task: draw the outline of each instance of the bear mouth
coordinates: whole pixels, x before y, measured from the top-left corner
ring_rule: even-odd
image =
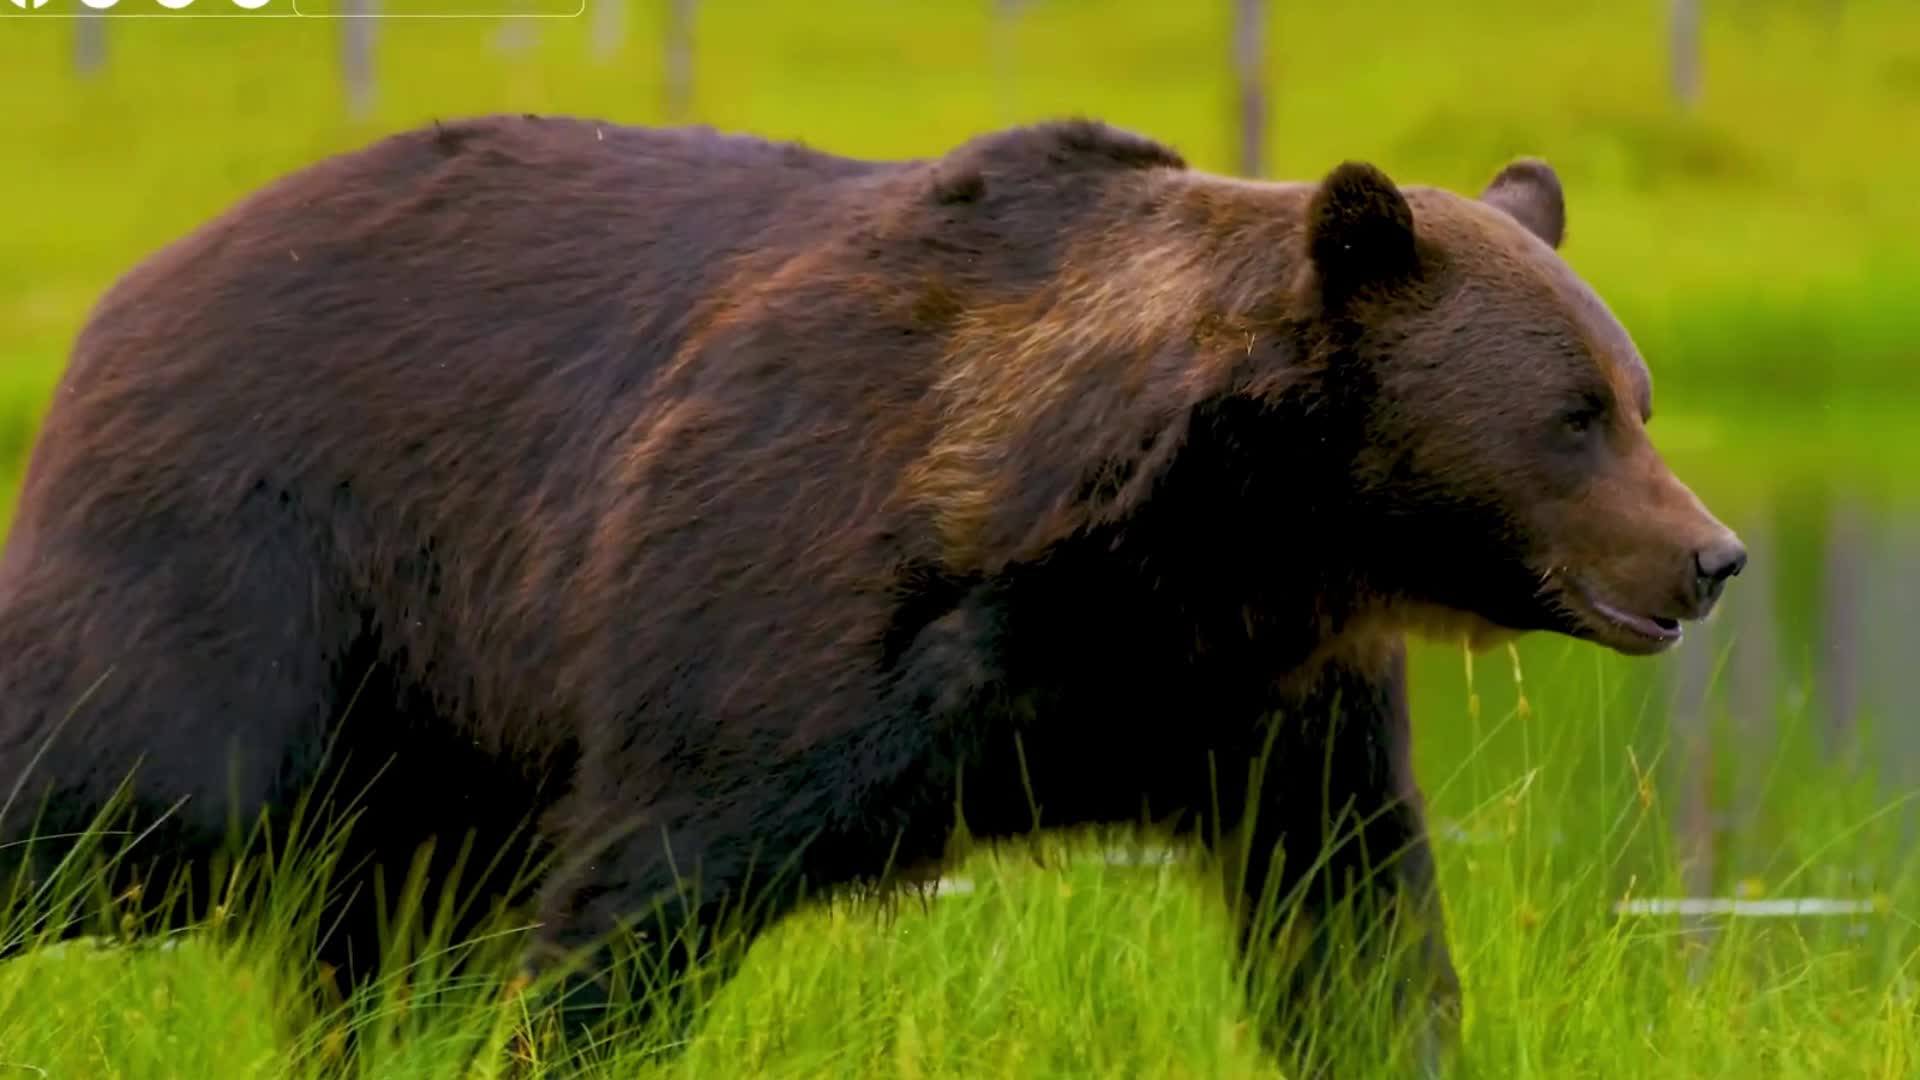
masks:
[[[1585,616],[1582,636],[1589,637],[1620,652],[1630,655],[1650,655],[1666,651],[1679,643],[1684,638],[1684,630],[1680,620],[1670,617],[1638,613],[1605,601],[1586,589],[1575,589]]]

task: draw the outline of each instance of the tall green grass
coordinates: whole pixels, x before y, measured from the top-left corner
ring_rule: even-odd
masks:
[[[0,1068],[47,1076],[318,1076],[346,1023],[356,1026],[363,1077],[434,1077],[559,1074],[570,1066],[593,1076],[1019,1077],[1086,1076],[1280,1077],[1284,1072],[1261,1048],[1214,880],[1188,861],[1112,866],[1101,855],[1113,836],[1054,837],[972,857],[960,869],[975,889],[934,898],[843,898],[814,906],[760,939],[735,979],[707,1001],[689,1041],[661,1059],[665,1029],[644,1029],[579,1055],[543,1036],[507,966],[485,967],[459,985],[435,984],[434,959],[448,943],[422,938],[422,966],[342,1014],[302,1012],[307,979],[301,864],[287,855],[249,896],[276,906],[257,940],[189,937],[174,949],[65,947],[0,965]],[[1898,1077],[1920,1068],[1920,1014],[1913,984],[1920,877],[1900,839],[1903,805],[1855,768],[1807,766],[1813,731],[1786,710],[1758,821],[1735,868],[1747,893],[1868,897],[1875,913],[1846,918],[1680,920],[1610,914],[1619,899],[1677,894],[1685,853],[1663,824],[1673,794],[1655,716],[1582,647],[1571,646],[1549,676],[1500,653],[1474,663],[1465,698],[1421,714],[1421,748],[1454,952],[1468,998],[1457,1075],[1515,1077]],[[1363,983],[1326,1002],[1317,1030],[1338,1076],[1397,1076],[1381,985]]]

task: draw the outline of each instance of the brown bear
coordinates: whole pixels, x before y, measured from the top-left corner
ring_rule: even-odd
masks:
[[[256,816],[281,822],[303,793],[340,791],[361,811],[319,957],[355,986],[379,968],[373,875],[392,885],[425,842],[446,874],[460,847],[544,866],[529,895],[482,874],[472,887],[538,915],[530,963],[605,953],[619,928],[672,971],[728,942],[727,956],[810,894],[941,859],[957,825],[978,839],[1095,823],[1147,823],[1221,857],[1250,956],[1279,947],[1256,901],[1284,894],[1310,917],[1348,901],[1416,942],[1404,995],[1445,1020],[1457,995],[1409,751],[1404,635],[1480,639],[1544,629],[1640,655],[1671,647],[1743,566],[1742,546],[1669,471],[1648,441],[1649,374],[1626,331],[1560,257],[1562,189],[1546,164],[1514,162],[1477,199],[1394,183],[1369,164],[1342,163],[1317,183],[1248,182],[1193,170],[1168,146],[1088,120],[987,133],[931,160],[863,161],[749,136],[503,115],[410,130],[286,176],[147,260],[110,288],[82,329],[37,441],[0,566],[0,853],[44,876],[60,848],[14,842],[81,827],[120,786],[140,829],[122,874],[204,865]],[[589,1019],[621,988],[584,972],[572,980]]]

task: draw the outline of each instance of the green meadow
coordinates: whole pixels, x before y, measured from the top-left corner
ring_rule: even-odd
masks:
[[[1549,638],[1476,657],[1429,644],[1415,658],[1417,747],[1466,1005],[1459,1075],[1481,1077],[1902,1077],[1920,1074],[1915,791],[1920,790],[1920,692],[1898,680],[1913,649],[1907,577],[1920,574],[1920,199],[1920,8],[1894,0],[1761,0],[1705,5],[1702,99],[1682,110],[1668,91],[1664,3],[1274,4],[1268,34],[1271,171],[1312,178],[1344,158],[1368,158],[1400,180],[1474,191],[1514,154],[1544,156],[1562,175],[1570,209],[1566,253],[1633,330],[1656,375],[1655,438],[1679,472],[1756,550],[1720,616],[1672,656],[1637,662]],[[588,20],[542,20],[523,49],[504,49],[498,20],[377,22],[374,108],[354,115],[338,83],[339,21],[107,17],[107,66],[84,80],[71,69],[73,23],[1,8],[0,215],[0,478],[7,503],[72,336],[100,291],[143,256],[278,174],[411,123],[495,110],[573,112],[628,122],[659,122],[663,2],[634,3],[624,46],[595,55]],[[1129,837],[1067,837],[977,854],[953,871],[972,887],[937,896],[824,902],[761,940],[670,1060],[645,1059],[665,1035],[643,1030],[572,1063],[609,1077],[1273,1077],[1212,882],[1184,861],[1114,864],[1102,854]],[[993,125],[1065,114],[1093,115],[1173,141],[1199,167],[1232,167],[1230,7],[1121,0],[1038,0],[1002,26],[987,1],[729,0],[702,6],[696,27],[694,119],[861,155],[928,156]],[[434,963],[341,1016],[305,1016],[301,920],[292,908],[253,941],[185,938],[164,949],[130,925],[131,947],[72,945],[0,964],[0,1077],[196,1078],[314,1076],[346,1023],[359,1029],[361,1076],[387,1078],[558,1074],[570,1050],[541,1042],[504,968],[429,996]],[[1317,1031],[1340,1076],[1399,1075],[1392,1036],[1365,986],[1328,1004]],[[1855,915],[1743,918],[1615,914],[1618,901],[1687,895],[1854,900]]]

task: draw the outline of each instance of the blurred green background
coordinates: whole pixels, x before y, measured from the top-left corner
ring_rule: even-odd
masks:
[[[1807,753],[1841,755],[1896,794],[1920,779],[1919,691],[1902,678],[1920,605],[1920,364],[1920,5],[1908,0],[1749,0],[1704,4],[1693,43],[1674,29],[1687,3],[1349,0],[1342,4],[1270,2],[1257,35],[1263,173],[1314,177],[1345,157],[1370,158],[1398,179],[1476,191],[1511,155],[1543,155],[1561,174],[1570,201],[1567,258],[1599,288],[1637,337],[1657,377],[1656,439],[1692,486],[1750,541],[1755,559],[1715,623],[1670,657],[1634,663],[1555,639],[1521,646],[1526,708],[1503,653],[1474,662],[1437,645],[1419,655],[1420,753],[1439,817],[1475,806],[1540,763],[1542,738],[1566,745],[1541,780],[1609,814],[1651,769],[1674,789],[1678,825],[1711,852],[1702,887],[1806,861],[1780,845],[1797,810],[1767,800],[1768,776]],[[869,156],[933,155],[990,126],[1065,114],[1094,115],[1176,143],[1198,167],[1236,171],[1243,131],[1233,4],[1102,0],[718,0],[700,5],[643,0],[569,19],[268,19],[208,0],[179,13],[134,0],[94,19],[52,18],[79,10],[77,0],[53,0],[39,12],[0,7],[0,156],[0,478],[16,476],[73,334],[100,290],[143,256],[277,174],[415,122],[495,110],[572,112],[637,123],[692,120]],[[446,13],[452,0],[386,0],[386,12]]]

